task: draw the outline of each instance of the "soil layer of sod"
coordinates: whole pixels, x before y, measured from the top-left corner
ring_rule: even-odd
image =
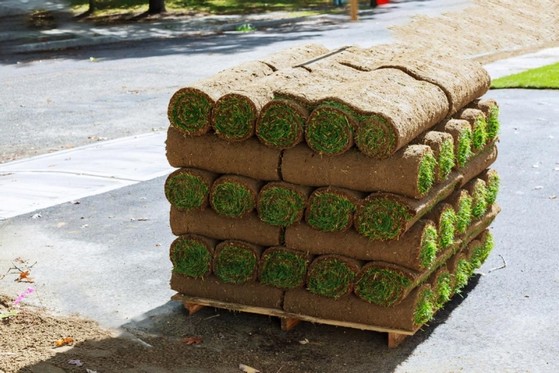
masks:
[[[235,175],[225,175],[218,178],[212,185],[209,198],[211,206],[218,214],[234,218],[241,218],[245,216],[255,209],[256,205],[256,198],[262,183],[262,182],[249,178]]]
[[[308,270],[306,282],[307,290],[315,294],[331,298],[336,299],[348,294],[353,290],[354,280],[360,270],[361,262],[349,258],[336,255],[325,255],[316,258],[310,265]]]
[[[218,175],[213,173],[201,170],[189,168],[184,168],[175,171],[167,177],[164,188],[166,197],[170,204],[181,210],[186,211],[194,209],[202,209],[206,207],[208,203],[208,197],[211,185]]]
[[[254,138],[249,139],[241,143],[231,143],[220,139],[212,134],[199,137],[187,137],[171,126],[168,131],[166,146],[168,161],[172,167],[192,167],[202,169],[221,174],[235,174],[249,177],[259,180],[280,180],[279,168],[281,157],[281,151],[267,147]]]
[[[193,234],[197,234],[221,240],[225,240],[232,239],[245,241],[264,246],[274,246],[282,244],[282,228],[262,222],[255,212],[250,213],[240,219],[226,217],[218,214],[211,209],[207,209],[199,211],[182,212],[171,206],[170,217],[170,224],[173,235]]]
[[[326,185],[339,187],[364,192],[383,191],[413,198],[421,198],[431,189],[435,180],[435,169],[436,161],[431,148],[425,145],[411,145],[403,149],[391,157],[383,160],[378,160],[367,157],[355,149],[335,157],[319,156],[304,144],[300,144],[294,148],[284,151],[281,168],[284,180],[296,184],[320,187]]]

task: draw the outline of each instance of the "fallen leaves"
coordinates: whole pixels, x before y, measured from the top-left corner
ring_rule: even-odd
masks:
[[[196,336],[189,336],[191,337],[187,337],[183,338],[182,342],[187,345],[197,345],[202,343],[203,341],[202,337]]]
[[[71,337],[64,337],[66,338],[62,338],[55,341],[55,347],[60,347],[74,344],[74,339]]]
[[[252,367],[248,366],[244,364],[239,364],[239,368],[242,372],[249,373],[260,373],[260,371]]]

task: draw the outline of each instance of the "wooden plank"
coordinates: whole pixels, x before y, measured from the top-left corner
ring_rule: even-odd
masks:
[[[206,306],[195,303],[192,303],[184,301],[183,303],[185,308],[188,310],[189,316],[191,316],[198,312],[200,310],[204,308]]]
[[[400,333],[388,332],[388,347],[391,348],[395,348],[399,346],[403,341],[409,337],[409,335],[401,334]]]
[[[282,317],[281,320],[281,329],[284,331],[289,331],[292,329],[301,322],[301,320],[296,318],[286,318]]]
[[[358,19],[358,10],[359,4],[358,0],[350,0],[350,6],[351,20],[353,21],[357,21]]]
[[[177,294],[171,298],[185,303],[224,309],[234,311],[251,313],[278,317],[282,319],[293,319],[315,323],[335,326],[352,328],[362,330],[392,333],[400,335],[413,335],[415,331],[404,330],[388,328],[380,326],[363,324],[343,321],[324,319],[310,316],[291,313],[277,309],[249,306],[212,300],[203,298],[191,297],[181,294]]]

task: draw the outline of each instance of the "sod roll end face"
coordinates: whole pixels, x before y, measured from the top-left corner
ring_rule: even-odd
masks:
[[[223,96],[215,103],[212,114],[212,126],[217,136],[227,141],[243,141],[254,135],[254,128],[257,117],[257,111],[253,102],[247,97],[243,95],[234,93],[230,93]]]
[[[308,115],[306,109],[294,102],[287,100],[274,100],[265,105],[257,122],[256,127],[256,135],[263,144],[278,149],[288,149],[293,147],[302,142],[305,125]]]
[[[497,136],[499,132],[500,127],[499,116],[499,108],[496,104],[490,107],[489,112],[487,118],[487,137],[489,141],[494,140]]]
[[[454,143],[452,139],[447,139],[442,142],[440,151],[438,159],[438,174],[437,176],[438,180],[445,180],[448,176],[455,165],[455,154]]]
[[[485,117],[483,115],[479,115],[475,120],[472,129],[472,148],[474,151],[478,151],[482,149],[486,144],[488,139],[487,124]]]
[[[210,96],[203,92],[194,88],[182,88],[173,95],[168,106],[168,118],[172,126],[178,129],[189,136],[199,136],[205,134],[210,129],[211,123],[211,112],[214,102]]]
[[[202,208],[207,205],[208,197],[210,186],[210,178],[203,172],[199,172],[195,170],[185,169],[173,172],[167,179],[165,185],[165,193],[166,197],[171,204],[177,208],[184,211]]]
[[[253,245],[239,241],[234,240],[221,242],[216,248],[213,263],[213,272],[222,282],[226,283],[241,284],[255,279],[257,273],[258,255],[258,248]]]
[[[330,188],[319,188],[313,192],[308,201],[308,206],[306,212],[306,221],[312,227],[318,230],[328,232],[345,231],[353,224],[353,214],[356,208],[356,200],[351,196],[336,189]]]
[[[437,163],[432,151],[428,151],[423,154],[423,156],[419,165],[418,180],[418,190],[421,195],[425,195],[432,187],[435,181],[435,170]]]
[[[405,230],[407,222],[413,217],[407,206],[398,200],[382,195],[376,195],[372,194],[360,203],[355,214],[354,225],[356,230],[365,237],[378,240],[388,240],[397,239]]]
[[[435,311],[433,301],[433,292],[430,287],[425,287],[427,288],[421,289],[416,306],[414,313],[414,323],[416,326],[420,326],[426,323],[431,320],[433,316]]]
[[[480,268],[486,260],[492,250],[494,246],[494,240],[492,235],[488,230],[484,235],[482,241],[472,249],[472,253],[471,256],[470,261],[475,270]]]
[[[490,170],[487,172],[486,183],[486,187],[487,191],[486,196],[486,202],[488,206],[493,205],[496,201],[500,186],[500,178],[498,173],[494,170]]]
[[[447,249],[454,243],[456,230],[456,224],[457,218],[456,214],[454,210],[451,206],[446,206],[443,210],[440,215],[439,220],[439,227],[438,231],[439,237],[439,242],[441,249]]]
[[[466,286],[470,277],[473,273],[474,268],[470,262],[466,258],[462,258],[458,261],[454,275],[454,279],[455,279],[454,283],[455,289],[453,290],[457,293],[460,293],[462,289]]]
[[[232,178],[225,177],[217,180],[212,186],[210,196],[210,202],[212,207],[218,214],[234,218],[240,218],[251,212],[255,208],[256,202],[256,196],[253,190],[246,184],[239,180]]]
[[[289,289],[302,286],[304,282],[305,276],[309,262],[308,258],[304,253],[280,247],[268,249],[263,253],[260,264],[260,281],[262,284],[284,289]]]
[[[344,111],[329,105],[320,105],[310,114],[305,131],[305,138],[307,145],[317,153],[327,155],[337,155],[346,152],[353,144],[353,119]]]
[[[303,195],[291,185],[284,183],[270,183],[262,188],[258,196],[257,204],[257,208],[260,219],[266,223],[276,226],[286,227],[300,221],[302,217],[307,197]]]
[[[438,276],[436,280],[435,290],[434,295],[434,304],[437,309],[441,308],[451,299],[452,295],[452,279],[451,275],[447,270]]]
[[[464,167],[473,154],[472,149],[472,133],[471,129],[467,129],[462,131],[458,137],[458,143],[456,151],[456,162],[459,167]]]
[[[362,299],[370,303],[382,306],[392,306],[402,299],[405,292],[412,283],[412,279],[401,272],[394,269],[371,266],[366,266],[359,275],[355,287],[355,294]]]
[[[212,254],[213,248],[209,241],[197,236],[191,235],[179,237],[172,243],[170,253],[173,270],[175,273],[194,278],[201,278],[209,274],[211,268]]]
[[[488,201],[487,194],[487,187],[485,181],[480,179],[476,179],[473,185],[472,198],[473,198],[472,215],[473,219],[480,219],[484,215],[488,208],[487,199]]]
[[[353,284],[359,268],[356,264],[350,260],[345,260],[342,258],[334,256],[324,256],[316,259],[309,268],[307,279],[307,289],[311,292],[315,294],[331,298],[337,299],[347,294],[352,290]]]
[[[460,194],[457,204],[456,223],[456,229],[457,233],[462,234],[466,232],[472,221],[472,212],[473,200],[467,191],[463,190]]]
[[[438,233],[433,223],[429,223],[425,225],[421,239],[421,247],[419,257],[422,268],[429,268],[433,263],[437,255],[438,249]]]
[[[388,157],[395,152],[396,146],[396,134],[386,119],[379,115],[372,114],[365,117],[360,123],[356,131],[355,142],[358,149],[364,154],[370,157],[378,159],[383,159]]]

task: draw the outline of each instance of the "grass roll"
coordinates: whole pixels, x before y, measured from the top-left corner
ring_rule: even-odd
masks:
[[[452,136],[454,140],[455,162],[454,162],[457,167],[464,167],[473,154],[472,149],[472,131],[471,126],[467,120],[452,119],[442,122],[435,127],[434,130],[448,133]]]
[[[288,149],[293,147],[300,143],[303,139],[305,124],[308,117],[308,110],[294,101],[289,100],[275,99],[266,104],[262,109],[256,124],[256,134],[259,140],[267,146],[278,149]]]
[[[367,302],[378,305],[387,307],[395,305],[403,299],[411,287],[415,280],[415,274],[399,267],[385,263],[370,262],[363,266],[357,278],[354,291],[357,296]]]
[[[215,104],[212,113],[212,126],[217,136],[227,141],[243,141],[253,136],[255,123],[258,116],[258,110],[252,101],[244,95],[236,93],[229,93],[221,97]]]
[[[305,139],[307,144],[312,150],[321,155],[338,155],[346,152],[353,144],[353,129],[356,125],[352,117],[345,111],[333,105],[323,104],[314,109],[308,118],[305,130]]]
[[[472,180],[467,184],[463,187],[469,192],[472,197],[472,218],[475,220],[480,219],[485,213],[490,205],[487,204],[488,199],[487,194],[487,185],[485,181],[481,179],[477,178]]]
[[[452,276],[447,267],[444,265],[436,271],[431,277],[430,282],[433,293],[432,303],[436,311],[441,308],[451,299],[452,295],[453,286],[452,281]]]
[[[355,278],[360,269],[360,265],[358,261],[338,255],[326,255],[316,258],[310,265],[308,271],[306,283],[309,291],[315,294],[335,299],[337,299],[348,294],[352,291]]]
[[[305,214],[305,219],[308,225],[318,230],[328,232],[336,232],[349,230],[353,223],[353,213],[355,212],[357,203],[363,194],[341,188],[331,187],[323,187],[315,190],[309,197]]]
[[[435,131],[429,131],[417,137],[416,142],[430,147],[433,151],[434,156],[437,162],[435,172],[437,181],[441,181],[446,179],[454,167],[455,165],[455,160],[454,139],[451,134],[445,132]]]
[[[283,247],[271,247],[263,252],[260,262],[260,270],[259,279],[261,283],[266,285],[284,289],[288,289],[303,286],[309,263],[309,256],[303,252]]]
[[[258,272],[258,262],[260,258],[261,249],[257,246],[242,241],[232,240],[227,240],[217,245],[215,249],[213,264],[213,272],[218,279],[225,283],[241,284],[247,282],[255,280]]]
[[[441,203],[435,207],[432,211],[425,216],[425,218],[434,221],[437,227],[438,244],[442,252],[443,251],[451,247],[455,241],[457,216],[453,206],[447,203]]]
[[[311,190],[307,187],[281,182],[272,182],[267,184],[260,190],[257,200],[257,208],[260,219],[264,222],[271,225],[285,227],[291,225],[300,221],[303,216],[306,203]]]
[[[218,214],[234,218],[240,218],[253,211],[256,205],[256,198],[260,188],[261,182],[253,179],[234,175],[225,175],[218,178],[212,185],[209,198],[211,206]]]
[[[469,107],[480,110],[484,113],[487,121],[487,135],[488,141],[492,141],[496,139],[500,128],[499,115],[499,107],[497,103],[494,99],[478,99],[473,102]]]
[[[490,169],[480,176],[486,183],[487,191],[486,198],[487,196],[487,203],[489,206],[495,203],[497,198],[500,186],[500,177],[496,170]]]
[[[170,203],[178,209],[184,211],[203,208],[207,206],[210,187],[217,175],[206,171],[190,168],[184,168],[175,171],[167,177],[164,188],[166,198]]]
[[[468,191],[463,189],[457,191],[452,195],[451,195],[447,201],[449,203],[453,206],[456,213],[456,233],[460,235],[464,234],[470,225],[472,221],[472,210],[473,200]]]
[[[183,235],[174,240],[170,249],[170,258],[173,265],[173,272],[182,275],[194,278],[203,278],[210,274],[213,253],[215,245],[215,241],[202,236],[194,235]]]
[[[494,247],[494,239],[492,234],[489,230],[485,230],[478,238],[480,240],[477,245],[470,245],[470,261],[474,268],[475,269],[479,269],[484,263],[493,249]]]
[[[481,110],[467,108],[462,110],[456,115],[457,119],[467,120],[470,124],[472,128],[472,150],[474,153],[479,151],[487,144],[488,140],[487,123],[486,118],[484,114]]]

